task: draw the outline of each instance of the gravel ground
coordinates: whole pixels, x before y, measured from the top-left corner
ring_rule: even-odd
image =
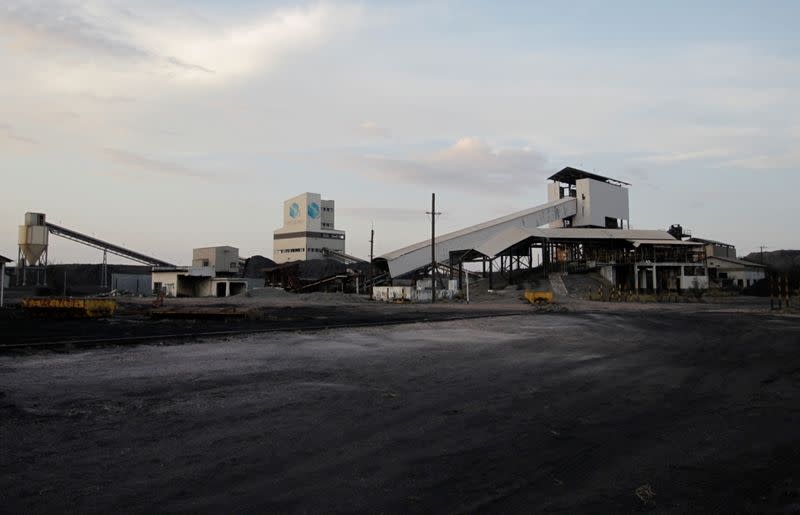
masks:
[[[121,347],[0,357],[0,512],[100,512],[417,513],[603,513],[648,512],[741,513],[793,512],[800,509],[800,358],[798,318],[721,309],[699,313],[677,308],[533,315],[393,327],[258,335],[183,345]]]

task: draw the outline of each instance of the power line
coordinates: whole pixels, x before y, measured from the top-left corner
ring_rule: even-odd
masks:
[[[441,215],[442,213],[435,210],[435,193],[432,193],[432,204],[431,211],[425,213],[431,215],[431,266],[432,288],[432,303],[435,303],[436,299],[436,266],[435,243],[435,220],[437,215]]]

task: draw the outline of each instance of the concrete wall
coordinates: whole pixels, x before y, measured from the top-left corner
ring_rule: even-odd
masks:
[[[197,267],[209,266],[214,268],[216,272],[231,273],[237,273],[239,268],[239,252],[238,248],[227,246],[218,246],[216,247],[209,247],[193,249],[193,253],[192,266]]]
[[[160,272],[154,271],[151,276],[152,283],[151,286],[151,291],[156,292],[159,284],[162,289],[165,289],[167,296],[173,297],[177,295],[177,290],[179,271]]]
[[[335,202],[332,200],[322,200],[321,203],[322,210],[321,217],[321,225],[322,229],[335,229]]]
[[[333,232],[328,230],[316,232],[316,234],[330,235],[332,237],[301,237],[273,240],[273,260],[276,263],[283,263],[302,260],[319,259],[324,258],[321,249],[326,248],[344,253],[346,245],[344,234],[340,231]]]
[[[706,255],[710,257],[711,256],[722,257],[733,259],[737,259],[736,251],[735,247],[731,247],[712,244],[705,245]]]
[[[579,227],[606,227],[606,217],[623,220],[629,220],[629,193],[626,188],[590,179],[581,179],[576,181],[577,203],[577,212],[572,226]]]
[[[689,290],[694,289],[695,285],[695,280],[697,285],[701,289],[708,289],[709,284],[707,276],[684,276],[680,278],[680,288],[683,290]]]
[[[193,297],[217,297],[217,284],[223,284],[225,289],[225,296],[245,292],[250,289],[251,281],[256,285],[263,286],[263,280],[251,280],[240,278],[216,278],[205,275],[190,275],[188,271],[153,271],[151,291],[156,291],[156,283],[161,283],[161,287],[166,289],[166,295],[170,297],[180,296]]]
[[[560,199],[561,191],[560,193],[561,187],[560,183],[554,182],[550,182],[548,185],[548,197],[547,202],[552,202]],[[551,222],[548,226],[551,228],[559,228],[564,226],[563,220],[558,220]]]
[[[322,205],[321,195],[314,193],[303,193],[284,202],[284,215],[283,232],[317,231],[321,229]]]
[[[720,279],[732,281],[735,285],[743,287],[750,286],[756,282],[766,277],[766,270],[757,266],[750,266],[743,264],[739,264],[717,259],[713,257],[707,257],[707,263],[708,267],[716,270],[717,275]]]

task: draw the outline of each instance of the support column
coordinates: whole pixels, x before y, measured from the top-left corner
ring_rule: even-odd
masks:
[[[654,262],[653,267],[652,275],[653,283],[653,290],[654,294],[657,293],[658,289],[657,282],[657,267]]]
[[[493,264],[494,258],[490,258],[489,261],[489,289],[493,291]]]
[[[637,294],[639,293],[639,270],[637,265],[634,265],[634,288]]]

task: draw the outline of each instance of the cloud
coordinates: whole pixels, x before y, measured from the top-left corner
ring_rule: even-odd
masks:
[[[401,159],[376,155],[359,157],[355,162],[362,172],[374,179],[392,182],[411,183],[415,185],[441,186],[445,185],[451,188],[474,192],[508,193],[535,187],[539,188],[549,170],[546,157],[528,147],[517,149],[495,149],[479,138],[465,137],[445,149],[426,155]]]
[[[4,123],[0,123],[0,141],[4,140],[17,145],[23,145],[27,146],[36,145],[39,143],[35,139],[19,134],[11,125]]]
[[[378,125],[372,121],[365,121],[360,124],[359,129],[362,134],[373,137],[387,137],[390,135],[390,131],[386,128]]]
[[[358,7],[322,5],[278,9],[252,16],[247,19],[233,19],[223,14],[206,19],[194,15],[186,9],[179,10],[156,3],[138,3],[135,14],[106,2],[77,3],[61,1],[43,3],[12,0],[0,9],[0,46],[4,43],[11,52],[23,56],[35,55],[36,61],[26,61],[51,87],[79,94],[90,83],[99,90],[118,88],[123,90],[166,82],[175,83],[199,82],[216,83],[246,76],[272,68],[289,55],[317,46],[357,25],[360,11]]]
[[[419,217],[424,214],[424,210],[403,208],[379,207],[344,207],[336,209],[337,215],[345,217],[352,217],[370,220],[391,220],[395,221],[406,220],[411,220]]]
[[[757,170],[781,170],[790,168],[795,169],[800,168],[800,151],[794,150],[776,154],[761,154],[742,157],[722,162],[718,164],[718,168],[733,168]]]
[[[180,164],[155,159],[136,153],[117,149],[105,148],[101,152],[106,158],[113,162],[127,167],[134,168],[150,173],[179,177],[213,179],[214,175],[196,170]]]
[[[714,159],[731,157],[732,150],[721,148],[711,148],[709,149],[661,154],[657,154],[634,158],[637,161],[655,164],[662,164],[675,163],[688,161]]]

